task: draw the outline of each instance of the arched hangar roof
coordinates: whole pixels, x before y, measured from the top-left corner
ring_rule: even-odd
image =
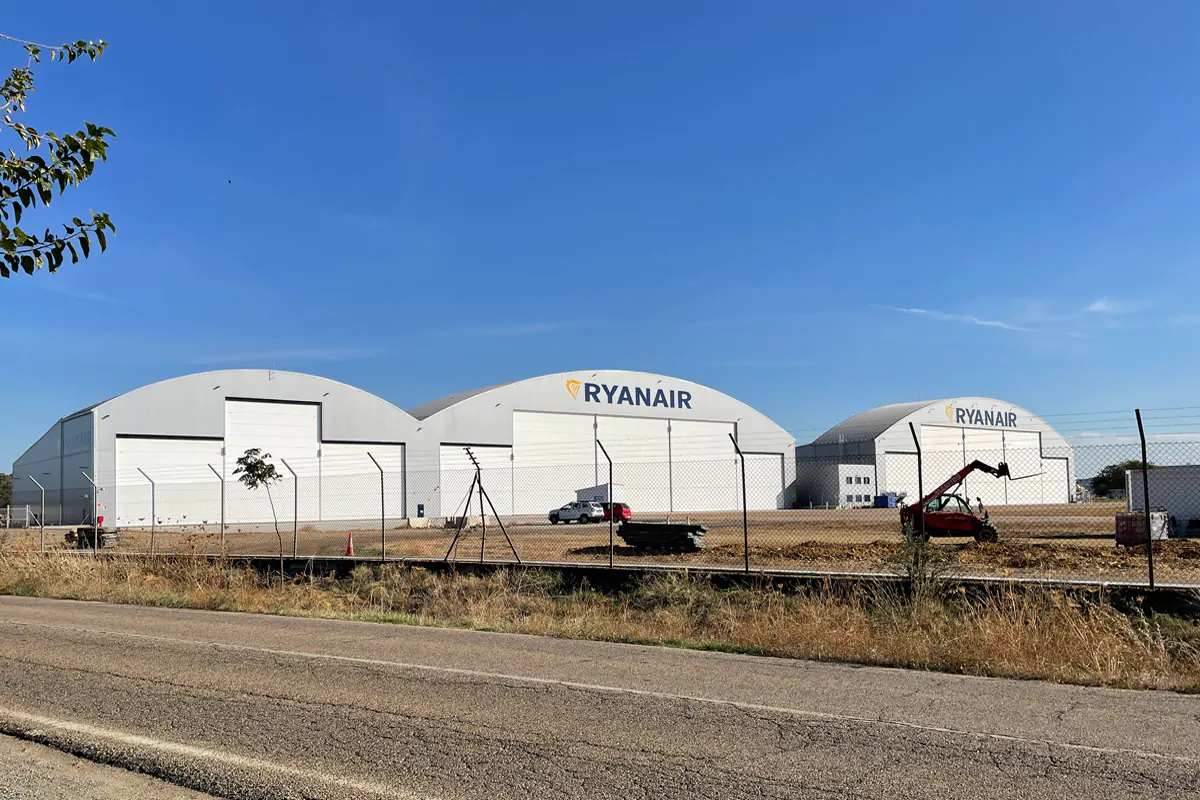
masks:
[[[872,441],[884,432],[909,415],[924,408],[944,401],[919,401],[886,405],[862,412],[847,419],[830,429],[813,441],[814,445]]]
[[[908,422],[956,427],[1035,430],[1052,440],[1043,444],[1066,445],[1066,441],[1051,425],[1022,407],[1000,399],[983,397],[959,397],[953,398],[886,405],[857,414],[832,427],[812,442],[810,446],[817,446],[873,442],[899,426],[903,427]]]
[[[202,372],[168,379],[137,388],[85,410],[96,414],[98,432],[111,431],[116,434],[161,435],[222,435],[226,400],[245,400],[321,404],[321,432],[323,440],[356,440],[360,439],[405,441],[416,428],[416,422],[407,412],[369,392],[334,380],[302,373],[260,369],[239,369]]]
[[[665,375],[625,370],[582,370],[550,374],[454,394],[411,409],[409,413],[427,427],[437,428],[444,441],[511,441],[513,412],[522,411],[609,415],[684,420],[737,422],[739,434],[748,438],[742,445],[753,447],[757,441],[769,442],[773,449],[781,442],[795,442],[790,434],[756,409],[720,391],[689,381]]]

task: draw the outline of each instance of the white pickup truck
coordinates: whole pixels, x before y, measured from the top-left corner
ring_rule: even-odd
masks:
[[[599,521],[603,519],[604,513],[602,506],[595,502],[573,502],[549,512],[549,521],[553,524],[575,521],[582,523],[588,523],[594,521]]]

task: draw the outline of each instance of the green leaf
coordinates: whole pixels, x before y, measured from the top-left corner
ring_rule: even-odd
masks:
[[[102,253],[106,250],[106,236],[102,227],[98,227],[95,232],[95,234],[100,245]]]
[[[85,259],[89,257],[90,243],[86,230],[78,240]]]

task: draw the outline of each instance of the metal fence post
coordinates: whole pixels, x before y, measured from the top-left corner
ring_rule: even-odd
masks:
[[[923,486],[923,472],[922,453],[920,443],[913,423],[909,422],[910,433],[911,433],[916,451],[918,471],[918,496],[917,501],[918,505],[917,516],[920,522],[920,528],[919,532],[922,540],[924,542],[925,534],[924,508],[922,502],[924,497]]]
[[[1149,588],[1153,590],[1155,582],[1154,571],[1153,531],[1151,525],[1151,510],[1148,483],[1148,474],[1149,466],[1147,458],[1147,446],[1140,409],[1135,409],[1141,447],[1144,512],[1147,531],[1148,576]]]
[[[281,458],[280,461],[291,474],[293,478],[294,488],[293,528],[293,558],[296,558],[298,553],[298,478],[295,472],[285,460]]]
[[[481,544],[480,563],[484,563],[486,544],[486,513],[484,497],[484,491],[481,478],[481,469],[476,461],[476,468],[479,499],[481,516]],[[469,513],[469,500],[467,512]]]
[[[155,553],[156,531],[156,488],[155,483],[140,467],[136,470],[150,483],[151,491],[151,528],[150,551],[151,556]]]
[[[607,499],[609,506],[609,564],[610,570],[614,565],[614,519],[616,512],[613,496],[613,463],[611,458],[598,438],[596,442],[608,463],[608,480]]]
[[[745,462],[744,455],[740,449],[737,440],[733,434],[729,434],[731,441],[740,460],[741,486],[743,521],[744,545],[744,571],[749,574],[748,519],[748,508],[746,492],[746,485]]]
[[[380,561],[386,561],[386,503],[384,483],[384,470],[372,454],[368,450],[367,454],[379,471],[380,477],[380,507],[381,529],[381,552]]]
[[[211,464],[207,464],[211,471],[217,476],[220,483],[220,549],[223,556],[225,553],[226,545],[225,541],[226,527],[226,503],[225,482],[222,474],[215,469]]]
[[[45,536],[44,527],[45,505],[45,489],[32,475],[28,475],[29,479],[41,490],[41,514],[39,519],[40,529],[40,552],[45,554]]]
[[[92,511],[94,535],[93,538],[93,554],[98,556],[100,533],[100,525],[97,513],[99,506],[99,500],[98,495],[99,489],[96,483],[81,469],[81,473],[93,488],[93,507]],[[62,522],[60,514],[60,524]]]

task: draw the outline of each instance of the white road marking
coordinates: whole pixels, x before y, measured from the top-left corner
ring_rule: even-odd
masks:
[[[191,759],[216,763],[261,772],[272,772],[312,783],[324,783],[386,798],[403,798],[407,800],[434,800],[430,797],[412,794],[381,784],[342,777],[217,750],[99,727],[87,724],[26,713],[0,707],[0,718],[8,721],[14,727],[23,729],[22,734],[29,739],[54,746],[52,742],[46,742],[46,730],[77,734],[90,740],[111,743]]]
[[[897,720],[889,720],[689,695],[531,676],[376,659],[224,643],[215,641],[178,638],[111,630],[7,620],[0,620],[0,624],[115,636],[174,644],[197,646],[306,659],[320,660],[454,675],[472,678],[507,681],[538,685],[556,686],[578,690],[691,702],[807,718],[914,730],[1060,748],[1103,755],[1127,755],[1190,764],[1200,764],[1200,757],[1180,756],[1126,748],[1112,748],[997,733],[949,728]]]

